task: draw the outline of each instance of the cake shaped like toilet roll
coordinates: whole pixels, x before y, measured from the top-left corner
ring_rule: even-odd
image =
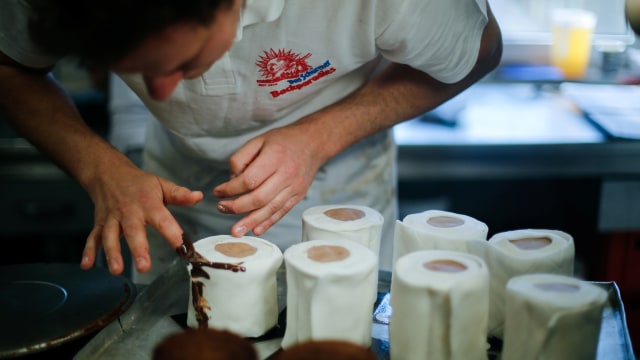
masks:
[[[392,275],[390,302],[392,310],[389,325],[390,356],[393,360],[456,359],[487,359],[487,331],[489,300],[489,273],[484,260],[477,256],[461,252],[442,250],[423,250],[410,253],[399,258],[395,264]]]
[[[308,340],[346,340],[367,347],[371,345],[372,313],[377,287],[377,258],[371,249],[352,241],[328,240],[311,240],[294,245],[285,250],[284,257],[286,268],[287,290],[287,325],[281,345],[283,349]]]
[[[396,221],[394,232],[394,263],[400,257],[414,251],[423,250],[451,250],[465,252],[483,257],[487,244],[488,225],[467,215],[438,210],[428,210],[423,212],[408,215],[401,221]]]
[[[220,235],[204,238],[194,243],[195,250],[210,262],[204,263],[189,263],[188,268],[190,273],[191,285],[187,315],[187,326],[192,327],[207,327],[230,331],[245,337],[256,337],[262,335],[276,325],[278,316],[276,273],[283,260],[282,252],[277,246],[263,239],[247,236],[238,238],[227,235]]]
[[[498,233],[489,238],[489,248],[486,259],[490,272],[490,294],[491,298],[489,316],[489,334],[502,339],[504,320],[504,295],[507,282],[514,276],[532,273],[547,273],[573,276],[574,262],[574,244],[573,239],[569,234],[557,230],[535,229],[523,229]]]
[[[366,246],[379,256],[382,230],[384,219],[382,215],[376,210],[366,206],[352,205],[320,205],[305,210],[302,215],[302,241],[307,241],[313,239],[330,239],[351,240]]]
[[[513,277],[506,286],[506,307],[505,334],[503,342],[502,360],[535,360],[539,359],[562,360],[595,359],[602,320],[602,313],[608,298],[607,292],[596,285],[567,276],[554,274],[530,274]]]

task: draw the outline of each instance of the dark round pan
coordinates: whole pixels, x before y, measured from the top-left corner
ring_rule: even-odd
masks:
[[[104,268],[97,267],[89,270],[81,270],[77,264],[65,263],[37,263],[0,266],[0,358],[21,356],[53,348],[95,332],[116,319],[129,308],[135,298],[135,286],[123,276],[113,276]]]

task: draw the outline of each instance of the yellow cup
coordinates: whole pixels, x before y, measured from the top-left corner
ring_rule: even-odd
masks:
[[[550,61],[552,65],[560,69],[566,79],[582,79],[586,72],[590,59],[592,44],[592,37],[597,18],[594,13],[581,9],[555,9],[552,13],[552,41],[550,55]]]

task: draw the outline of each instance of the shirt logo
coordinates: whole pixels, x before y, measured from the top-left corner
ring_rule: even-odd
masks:
[[[263,78],[256,81],[259,86],[265,86],[276,87],[283,83],[287,86],[280,89],[270,91],[270,95],[275,98],[290,92],[297,91],[328,75],[336,71],[328,59],[319,66],[313,67],[307,60],[312,56],[311,52],[304,55],[291,51],[282,49],[278,50],[270,49],[260,56],[256,64]]]

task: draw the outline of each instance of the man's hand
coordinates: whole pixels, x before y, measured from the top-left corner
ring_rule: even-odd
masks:
[[[241,214],[248,213],[248,215],[236,223],[231,230],[232,236],[241,236],[252,230],[254,234],[261,235],[304,198],[320,166],[325,160],[317,150],[318,138],[314,139],[302,126],[291,125],[270,131],[249,141],[230,158],[231,180],[214,188],[214,195],[219,198],[235,198],[219,201],[218,210],[224,213]]]
[[[177,248],[182,242],[182,229],[166,207],[167,205],[192,206],[202,200],[203,194],[199,191],[192,191],[157,176],[141,170],[132,165],[121,167],[96,182],[89,192],[95,205],[95,225],[87,239],[80,267],[87,269],[93,266],[100,246],[104,248],[108,267],[112,274],[121,274],[124,268],[119,239],[124,236],[130,249],[137,271],[145,272],[152,268],[145,226],[150,225],[157,229],[173,248]]]

